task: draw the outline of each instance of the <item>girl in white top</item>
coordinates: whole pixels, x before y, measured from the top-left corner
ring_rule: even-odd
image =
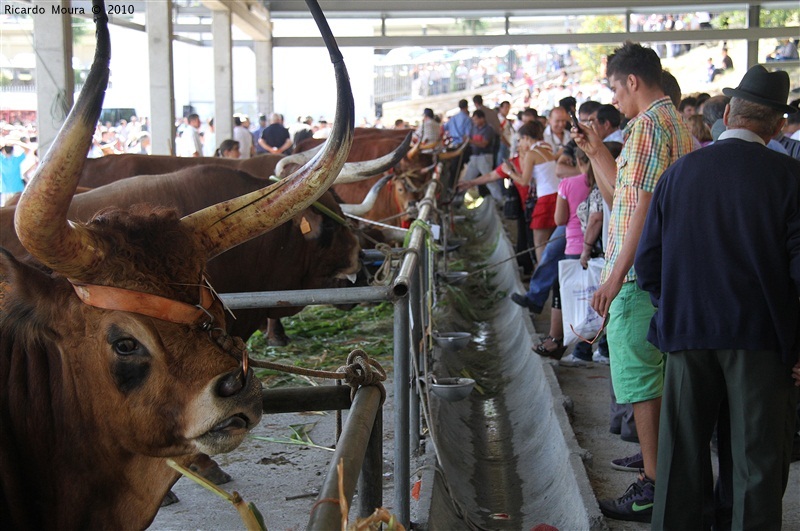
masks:
[[[530,226],[532,230],[537,261],[539,263],[545,246],[556,226],[554,218],[559,179],[556,174],[556,157],[550,145],[543,141],[544,128],[540,122],[534,121],[522,127],[530,130],[526,136],[532,140],[524,144],[520,142],[520,152],[523,159],[522,170],[524,175],[530,175],[532,180],[531,189],[535,189],[537,199],[533,212]]]

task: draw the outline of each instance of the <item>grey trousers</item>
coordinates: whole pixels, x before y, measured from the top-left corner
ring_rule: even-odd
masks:
[[[782,498],[787,484],[795,416],[799,389],[793,386],[789,367],[782,363],[778,353],[770,351],[716,350],[697,350],[670,353],[667,361],[660,422],[657,473],[652,529],[680,530],[709,529],[713,522],[713,479],[709,444],[721,407],[727,397],[730,417],[730,448],[732,460],[733,510],[732,529],[780,529],[782,521]]]

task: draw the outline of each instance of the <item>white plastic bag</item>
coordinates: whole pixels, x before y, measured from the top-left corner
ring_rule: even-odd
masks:
[[[603,319],[591,306],[591,300],[594,293],[599,288],[601,271],[604,265],[604,258],[594,258],[589,260],[587,269],[583,269],[578,259],[567,259],[559,261],[559,277],[564,337],[564,346],[578,343],[580,339],[576,333],[587,339],[592,339],[600,330],[603,324]]]

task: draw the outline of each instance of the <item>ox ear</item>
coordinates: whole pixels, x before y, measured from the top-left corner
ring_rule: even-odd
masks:
[[[0,317],[4,331],[7,323],[6,319],[12,319],[16,316],[21,317],[29,327],[35,320],[40,309],[46,307],[41,302],[52,298],[55,291],[55,280],[37,269],[20,262],[9,252],[5,248],[0,248]]]
[[[302,234],[304,239],[308,241],[312,240],[319,239],[322,233],[324,217],[309,207],[299,215],[293,218],[293,223]]]

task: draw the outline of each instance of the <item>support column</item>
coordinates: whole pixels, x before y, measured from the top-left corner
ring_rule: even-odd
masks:
[[[55,138],[73,104],[74,98],[74,76],[72,66],[72,40],[71,17],[67,15],[47,15],[33,16],[34,26],[34,39],[36,54],[36,86],[39,153],[42,158]],[[54,3],[67,10],[70,5],[69,0],[60,0]]]
[[[759,39],[747,39],[747,69],[759,63],[759,59],[758,55],[759,51]],[[747,29],[760,28],[760,14],[761,6],[758,4],[752,4],[748,6],[747,19]]]
[[[231,14],[229,10],[212,11],[212,31],[213,41],[215,109],[214,114],[215,135],[218,143],[233,136],[233,99],[232,76],[232,43]]]
[[[172,0],[164,0],[159,2],[146,2],[146,27],[148,38],[150,93],[149,128],[151,137],[152,155],[173,155],[175,151],[175,109],[172,34]]]
[[[267,116],[274,112],[273,103],[273,52],[272,41],[271,40],[254,41],[254,46],[256,66],[256,95],[258,112]]]

